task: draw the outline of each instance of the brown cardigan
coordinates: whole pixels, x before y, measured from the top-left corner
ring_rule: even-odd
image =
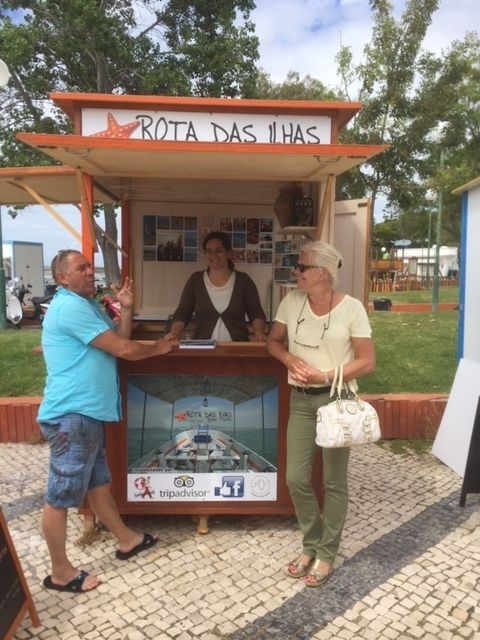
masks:
[[[173,316],[172,322],[182,321],[186,327],[195,313],[195,328],[194,339],[210,339],[219,317],[221,317],[234,341],[249,341],[249,336],[245,316],[246,314],[250,322],[259,318],[265,320],[266,316],[261,305],[256,286],[250,276],[242,272],[235,271],[236,277],[230,303],[223,313],[219,314],[212,303],[204,282],[204,270],[191,274],[184,287],[179,304]]]

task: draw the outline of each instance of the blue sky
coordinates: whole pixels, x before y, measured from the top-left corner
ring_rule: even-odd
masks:
[[[302,77],[308,74],[320,80],[327,86],[335,87],[339,84],[334,59],[341,43],[350,46],[357,62],[361,60],[363,48],[370,38],[371,20],[368,0],[257,0],[257,7],[252,16],[260,42],[260,65],[275,82],[282,82],[289,70],[298,71]],[[6,213],[7,207],[2,206],[2,225],[4,242],[14,240],[43,242],[45,261],[47,264],[59,249],[78,248],[78,243],[40,207],[29,207],[13,221]],[[439,7],[427,32],[423,48],[438,53],[447,49],[455,39],[463,39],[466,32],[473,29],[478,22],[478,0],[439,0]],[[76,229],[80,229],[79,212],[72,207],[55,207]],[[405,5],[404,1],[394,0],[395,15],[399,18]],[[381,219],[381,210],[377,209],[376,216]]]

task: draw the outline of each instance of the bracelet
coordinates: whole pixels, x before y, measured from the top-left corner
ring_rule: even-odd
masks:
[[[328,372],[329,371],[324,371],[323,373],[324,377],[324,381],[326,385],[329,385],[330,383]]]

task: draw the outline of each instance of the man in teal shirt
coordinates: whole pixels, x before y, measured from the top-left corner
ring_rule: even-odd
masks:
[[[73,592],[88,591],[98,586],[100,579],[75,567],[66,555],[67,508],[81,506],[86,496],[92,510],[118,541],[116,557],[124,561],[158,542],[148,533],[139,533],[126,526],[120,516],[110,491],[110,476],[104,449],[104,421],[118,421],[121,417],[116,358],[138,360],[167,353],[174,347],[171,341],[159,340],[147,345],[129,339],[132,327],[133,291],[128,277],[116,295],[121,307],[121,317],[116,327],[94,300],[95,290],[93,266],[79,251],[60,251],[52,263],[52,273],[59,288],[50,305],[43,324],[42,345],[47,371],[47,379],[43,399],[38,416],[40,428],[50,447],[50,467],[42,519],[42,526],[52,563],[52,573],[43,580],[45,588]]]

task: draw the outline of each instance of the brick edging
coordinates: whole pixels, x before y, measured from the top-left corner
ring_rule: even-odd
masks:
[[[36,419],[38,413],[38,409],[43,397],[18,396],[20,397],[0,397],[0,443],[13,442],[33,442],[40,440],[40,434]]]
[[[361,397],[372,404],[378,412],[383,438],[387,439],[402,438],[426,438],[433,439],[438,429],[448,400],[448,394],[397,393],[399,394],[361,394]]]
[[[448,394],[429,394],[400,393],[396,394],[362,394],[361,397],[372,404],[377,411],[379,415],[383,438],[388,439],[401,438],[433,438],[440,424],[448,399]],[[42,397],[25,397],[0,397],[0,443],[15,442],[38,442],[41,438],[36,419]]]

